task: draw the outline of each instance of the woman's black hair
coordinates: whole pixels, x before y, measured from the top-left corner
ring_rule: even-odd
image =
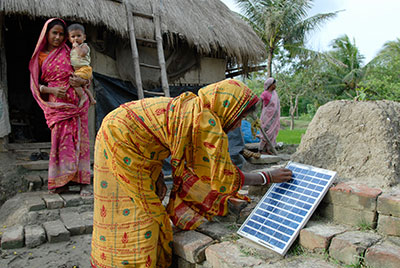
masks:
[[[55,25],[59,25],[62,26],[64,30],[64,34],[68,33],[67,32],[67,29],[65,24],[63,23],[64,22],[58,19],[55,19],[49,23],[47,27],[46,34],[47,35],[51,28],[52,29]]]

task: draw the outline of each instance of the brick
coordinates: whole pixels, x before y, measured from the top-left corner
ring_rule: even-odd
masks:
[[[305,228],[300,231],[299,240],[300,245],[309,250],[317,252],[323,252],[328,249],[332,238],[333,237],[346,231],[347,231],[347,228],[343,226],[324,223],[316,222],[312,222],[310,221]]]
[[[45,202],[48,209],[53,209],[62,208],[64,205],[64,200],[57,194],[46,194],[42,196]]]
[[[3,231],[2,237],[1,244],[2,249],[11,249],[20,248],[24,247],[24,229],[22,225],[13,225],[15,226],[5,228]]]
[[[93,211],[88,211],[83,213],[82,212],[81,216],[85,225],[85,233],[88,234],[92,234],[93,228]]]
[[[376,209],[377,198],[382,192],[380,189],[372,188],[362,184],[352,183],[340,183],[333,187],[331,187],[322,202],[335,204],[354,209],[361,210],[375,211]]]
[[[262,259],[271,261],[272,260],[278,260],[283,258],[281,255],[270,249],[266,247],[256,243],[246,238],[242,238],[238,240],[237,239],[236,243],[242,251],[247,252],[251,252],[256,256]]]
[[[69,241],[70,237],[70,233],[65,227],[61,220],[57,220],[55,221],[51,221],[43,223],[43,226],[46,232],[48,243],[55,243],[65,241]]]
[[[46,236],[45,231],[42,226],[36,225],[29,225],[25,227],[25,243],[26,247],[31,248],[37,247],[38,246],[42,244],[46,241]]]
[[[78,206],[84,203],[80,195],[78,194],[61,194],[61,197],[64,201],[64,207],[71,207]]]
[[[212,238],[198,232],[194,231],[182,231],[175,234],[173,243],[174,253],[175,254],[181,257],[187,261],[191,263],[197,263],[201,262],[205,260],[205,256],[204,252],[205,248],[213,242]]]
[[[25,202],[27,206],[29,211],[37,211],[45,209],[46,207],[44,200],[39,196],[33,196],[25,200]]]
[[[388,216],[380,214],[378,219],[378,223],[377,227],[378,231],[384,234],[389,235],[400,236],[400,217]]]
[[[211,222],[207,221],[199,226],[196,230],[216,240],[220,240],[227,236],[231,235],[232,233],[236,233],[237,229],[233,224],[234,223],[229,223]]]
[[[398,268],[400,261],[400,247],[392,244],[386,243],[381,244],[373,246],[367,249],[365,256],[365,263],[367,267],[380,268],[380,267],[389,268]]]
[[[265,263],[264,260],[251,255],[250,253],[242,250],[235,244],[232,242],[226,241],[221,243],[210,245],[205,251],[207,261],[211,267],[221,268],[236,267],[262,267],[261,265]]]
[[[371,228],[375,228],[377,219],[377,213],[375,212],[363,210],[358,210],[345,207],[338,205],[329,204],[325,203],[321,203],[318,208],[318,214],[326,218],[335,222],[336,223],[354,226],[367,225],[371,227]]]
[[[391,216],[400,217],[400,190],[390,193],[385,193],[378,197],[378,205],[377,209],[380,214],[391,215]]]
[[[85,233],[86,226],[80,214],[79,214],[75,212],[68,212],[62,211],[64,212],[60,212],[60,216],[61,220],[64,224],[65,228],[69,231],[71,235],[80,235]]]
[[[350,265],[358,265],[366,249],[371,246],[378,242],[382,238],[378,235],[373,233],[356,231],[352,231],[350,232],[346,232],[337,236],[333,238],[331,244],[329,248],[329,255],[333,258],[345,264]]]

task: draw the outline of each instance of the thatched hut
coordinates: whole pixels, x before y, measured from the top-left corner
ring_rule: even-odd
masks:
[[[28,64],[42,26],[49,17],[62,17],[67,23],[78,22],[85,26],[88,42],[91,47],[92,66],[94,72],[93,87],[98,103],[91,111],[90,128],[93,140],[96,126],[105,114],[122,102],[137,98],[130,45],[127,16],[127,6],[139,12],[152,14],[151,1],[137,0],[87,0],[83,1],[73,0],[56,1],[52,0],[0,0],[0,7],[0,101],[0,143],[3,150],[10,144],[24,142],[46,142],[50,140],[49,131],[45,123],[43,114],[31,95],[29,87],[29,75]],[[171,95],[175,95],[184,90],[195,91],[203,85],[224,79],[231,68],[235,67],[244,72],[264,60],[265,52],[263,44],[250,27],[219,0],[153,0],[153,4],[158,8],[161,20],[161,29],[167,73]],[[152,21],[134,17],[135,36],[142,39],[152,38],[154,34]],[[155,46],[137,41],[141,62],[151,63],[158,59]],[[143,88],[155,90],[160,89],[160,80],[159,73],[149,70],[142,70]]]

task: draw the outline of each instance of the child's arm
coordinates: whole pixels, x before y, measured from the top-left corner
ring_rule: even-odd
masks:
[[[78,53],[79,56],[81,57],[85,57],[87,54],[89,50],[89,49],[86,43],[83,43],[82,46],[75,45],[76,43],[73,44],[74,49],[76,49]]]

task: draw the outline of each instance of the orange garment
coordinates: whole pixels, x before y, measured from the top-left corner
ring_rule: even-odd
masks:
[[[172,261],[172,229],[170,220],[181,229],[194,229],[213,216],[227,214],[227,202],[230,197],[246,198],[238,195],[238,191],[243,184],[243,175],[232,162],[229,156],[227,130],[236,123],[242,113],[256,103],[258,99],[248,87],[238,80],[225,80],[200,89],[198,96],[192,93],[185,93],[175,98],[150,98],[124,104],[106,116],[96,138],[94,174],[94,209],[91,262],[93,267],[169,267]],[[174,182],[167,210],[162,204],[155,191],[157,178],[161,172],[162,161],[170,155]]]

